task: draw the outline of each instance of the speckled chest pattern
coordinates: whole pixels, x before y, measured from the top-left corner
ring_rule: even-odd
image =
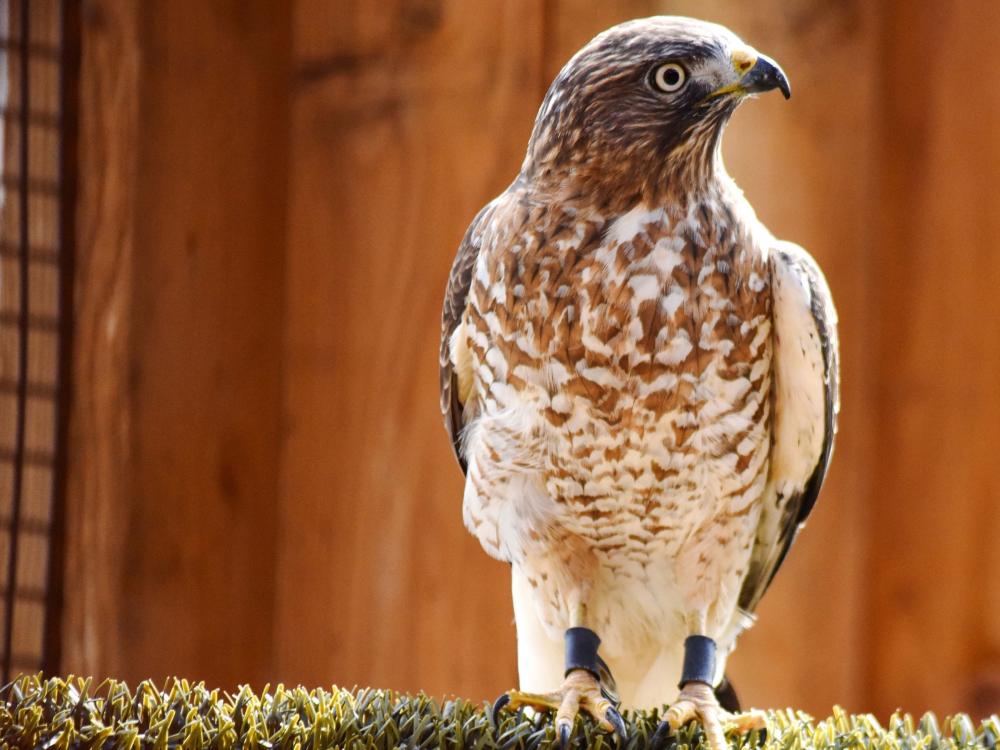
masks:
[[[693,585],[706,589],[743,575],[756,524],[756,507],[766,480],[770,440],[771,330],[768,258],[742,218],[742,200],[715,195],[675,212],[641,206],[613,219],[530,203],[523,197],[498,207],[485,229],[464,329],[473,367],[474,418],[467,436],[471,480],[465,499],[465,521],[490,553],[517,562],[531,561],[535,550],[563,549],[563,566],[589,565],[615,578],[643,579],[657,562],[690,558]],[[733,546],[732,556],[698,552],[709,541],[715,551]]]

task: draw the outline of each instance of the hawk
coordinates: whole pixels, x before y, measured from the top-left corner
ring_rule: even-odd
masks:
[[[617,706],[650,708],[672,703],[657,735],[697,718],[714,750],[725,746],[724,726],[746,731],[763,725],[761,713],[729,714],[735,694],[725,690],[724,664],[817,499],[830,460],[839,401],[836,315],[823,274],[803,248],[773,238],[725,170],[720,154],[720,135],[737,106],[751,95],[775,89],[791,95],[783,70],[724,27],[687,18],[664,16],[626,22],[601,33],[577,53],[555,78],[541,105],[520,172],[508,189],[477,213],[460,246],[447,284],[440,354],[442,411],[465,477],[464,522],[489,554],[511,564],[520,689],[502,695],[495,709],[529,706],[555,710],[560,743],[568,744],[577,712],[586,710],[607,730],[625,731]]]

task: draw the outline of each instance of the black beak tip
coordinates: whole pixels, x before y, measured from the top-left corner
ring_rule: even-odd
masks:
[[[787,80],[783,74],[781,74],[777,85],[786,100],[790,99],[791,95],[791,91],[790,86]]]
[[[783,95],[786,100],[791,97],[791,90],[787,77],[779,66],[773,60],[761,54],[754,66],[745,76],[744,85],[747,91],[753,93],[760,93],[777,88]]]

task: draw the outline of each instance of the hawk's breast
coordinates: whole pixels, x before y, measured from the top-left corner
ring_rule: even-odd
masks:
[[[477,415],[469,430],[470,479],[466,497],[466,521],[488,549],[511,560],[530,553],[532,544],[552,526],[586,541],[608,572],[642,577],[652,561],[679,556],[707,541],[697,536],[703,530],[713,544],[750,549],[755,505],[766,481],[770,427],[771,333],[768,261],[731,205],[721,201],[699,203],[681,216],[640,207],[607,224],[596,215],[542,213],[538,207],[520,206],[486,242],[472,286],[465,343],[473,361]]]

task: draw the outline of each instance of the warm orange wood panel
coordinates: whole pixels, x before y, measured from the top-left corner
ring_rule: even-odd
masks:
[[[81,52],[79,119],[79,171],[76,237],[72,406],[68,447],[67,526],[62,658],[65,670],[81,674],[119,675],[125,666],[118,646],[127,603],[122,598],[124,530],[123,511],[129,500],[128,480],[131,452],[128,346],[135,222],[135,173],[138,147],[140,57],[137,13],[132,3],[120,0],[89,1],[82,17],[84,43]]]
[[[279,421],[285,213],[285,106],[289,20],[279,3],[242,1],[187,4],[108,2],[90,3],[84,13],[82,182],[78,290],[77,397],[70,497],[73,541],[69,557],[67,669],[139,679],[178,673],[228,685],[247,680],[261,685],[270,675]]]
[[[873,437],[881,455],[874,472],[871,567],[874,585],[868,675],[872,707],[883,713],[898,705],[912,711],[932,706],[942,711],[996,712],[1000,706],[1000,571],[997,538],[1000,527],[1000,482],[995,449],[1000,442],[1000,216],[996,184],[1000,169],[1000,86],[992,73],[983,73],[982,60],[1000,35],[1000,6],[987,1],[955,1],[913,8],[899,2],[887,16],[883,40],[885,79],[879,93],[882,104],[877,125],[885,148],[878,163],[879,249],[869,270],[873,281],[882,281],[879,323],[869,332],[879,375]]]
[[[128,661],[130,674],[194,674],[216,682],[269,680],[276,506],[284,262],[287,55],[290,29],[287,7],[267,0],[183,3],[143,2],[144,39],[139,159],[130,374],[135,454],[125,562],[129,568],[122,594],[131,604],[121,648],[143,657]]]

